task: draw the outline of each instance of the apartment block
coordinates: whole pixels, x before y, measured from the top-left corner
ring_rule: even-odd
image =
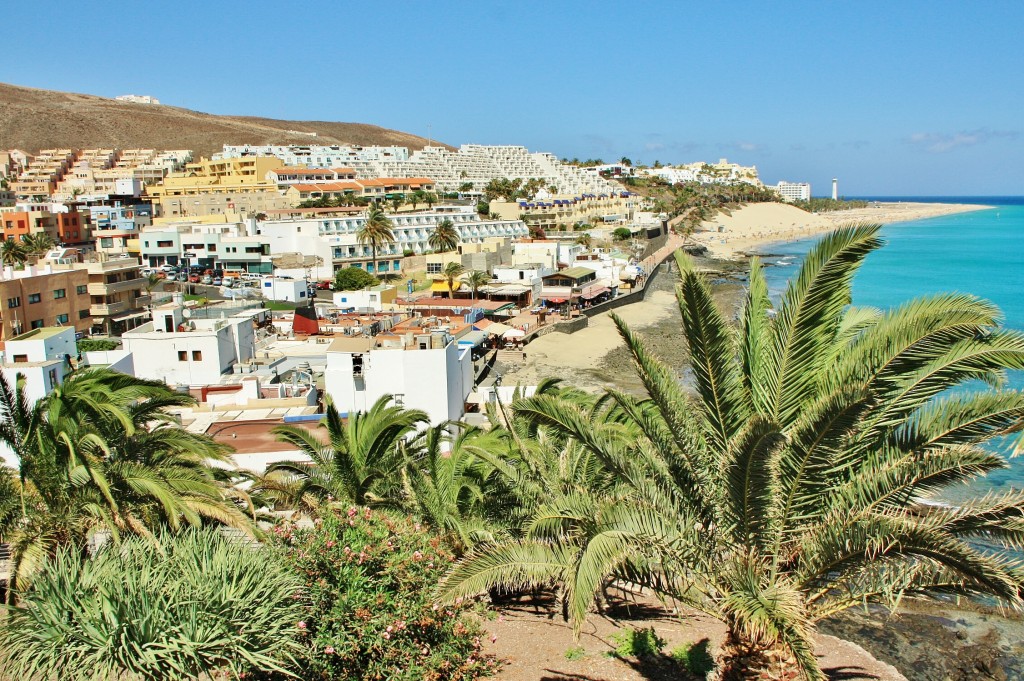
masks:
[[[91,234],[86,219],[76,209],[57,204],[45,204],[21,203],[9,208],[0,209],[0,222],[4,239],[22,240],[28,234],[47,233],[56,243],[72,245],[89,243]]]
[[[144,292],[146,280],[141,276],[139,260],[132,258],[105,259],[79,264],[74,266],[87,274],[87,290],[90,300],[90,313],[93,319],[91,330],[95,333],[119,335],[145,322],[148,314],[145,308],[150,303],[150,296]]]
[[[72,328],[79,332],[88,332],[92,326],[90,298],[88,287],[89,277],[86,271],[68,266],[36,266],[30,265],[21,270],[5,267],[0,273],[0,340],[5,340],[32,330],[51,326]]]
[[[280,167],[280,160],[275,157],[246,157],[234,159],[212,160],[203,159],[199,162],[187,164],[183,172],[169,174],[160,186],[147,187],[146,195],[152,202],[156,216],[177,218],[216,214],[230,214],[263,212],[268,209],[288,207],[288,203],[279,190],[276,182],[267,178],[269,174]]]

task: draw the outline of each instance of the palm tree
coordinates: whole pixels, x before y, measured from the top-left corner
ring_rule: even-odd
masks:
[[[584,232],[575,238],[575,243],[582,245],[585,249],[589,250],[591,246],[593,241],[592,237],[588,232]]]
[[[468,272],[465,280],[472,290],[472,300],[475,301],[480,288],[490,282],[491,280],[487,273],[479,270],[473,270]]]
[[[548,523],[545,533],[480,549],[455,567],[442,586],[445,597],[474,594],[489,587],[558,582],[564,585],[568,612],[578,630],[606,578],[616,576],[649,586],[724,621],[728,632],[721,661],[722,679],[750,678],[771,668],[799,670],[806,679],[823,679],[810,642],[815,621],[870,600],[895,608],[904,595],[985,594],[1018,609],[1024,605],[1024,574],[1006,549],[1024,542],[1024,494],[987,496],[960,507],[921,506],[947,488],[1007,466],[1004,459],[985,445],[1024,428],[1024,393],[1007,390],[953,390],[977,379],[996,386],[1006,370],[1024,368],[1024,333],[999,329],[996,307],[966,294],[924,296],[887,312],[850,306],[852,278],[866,255],[879,247],[878,225],[840,228],[813,248],[774,312],[760,264],[755,259],[738,335],[713,302],[709,285],[683,254],[676,254],[683,280],[677,294],[698,397],[687,398],[674,371],[659,362],[621,319],[615,318],[650,398],[643,400],[610,391],[622,418],[600,417],[564,399],[545,395],[515,402],[515,414],[579,442],[629,491],[581,530],[573,522]]]
[[[384,395],[374,403],[368,411],[350,413],[346,421],[330,402],[320,426],[328,432],[326,442],[308,430],[294,426],[280,426],[273,431],[280,441],[293,445],[311,461],[287,461],[275,463],[268,468],[268,476],[279,478],[279,482],[295,481],[299,483],[294,501],[306,508],[314,509],[323,501],[332,499],[358,505],[394,503],[400,495],[400,474],[407,462],[403,444],[406,437],[414,433],[419,425],[430,420],[421,410],[411,410],[392,404],[393,396]]]
[[[428,239],[428,244],[433,251],[442,253],[454,250],[457,246],[459,242],[459,235],[451,219],[445,218],[437,224]]]
[[[424,202],[432,209],[433,205],[438,202],[438,194],[433,192],[426,192],[423,198]]]
[[[397,194],[388,199],[391,204],[393,212],[398,212],[399,207],[405,202],[405,198]]]
[[[378,277],[377,254],[381,246],[395,244],[396,240],[393,231],[391,222],[379,207],[371,207],[368,212],[365,223],[356,234],[357,240],[360,245],[371,245],[374,275]]]
[[[148,536],[160,527],[178,528],[183,525],[224,524],[252,534],[251,524],[234,501],[236,494],[227,492],[211,462],[227,463],[227,449],[204,436],[189,433],[175,424],[165,408],[194,404],[192,397],[174,392],[161,382],[146,381],[105,369],[78,370],[36,405],[28,404],[20,380],[13,387],[0,375],[0,441],[17,453],[21,516],[11,536],[13,583],[26,585],[47,557],[63,546],[83,553],[90,538],[98,532],[108,533],[117,542],[123,534]]]
[[[22,243],[11,238],[0,241],[0,261],[4,266],[19,267],[24,265],[28,258],[28,254]]]
[[[38,257],[44,255],[56,245],[54,240],[47,232],[37,232],[24,235],[21,240],[21,244],[27,255]]]
[[[452,261],[446,264],[441,273],[444,280],[446,281],[449,292],[449,297],[454,299],[454,286],[455,282],[461,275],[465,273],[466,269],[461,263]]]

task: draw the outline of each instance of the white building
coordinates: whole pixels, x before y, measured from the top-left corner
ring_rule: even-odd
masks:
[[[359,290],[338,291],[334,292],[332,297],[335,306],[342,309],[352,309],[362,312],[380,312],[386,304],[393,303],[397,297],[397,290],[395,286],[385,285],[380,285]]]
[[[511,264],[518,265],[529,265],[538,264],[549,271],[544,274],[548,274],[558,269],[559,263],[567,267],[576,257],[584,252],[584,246],[573,242],[539,240],[537,241],[526,241],[514,243]]]
[[[21,379],[26,399],[30,407],[50,393],[55,388],[62,384],[71,367],[65,358],[76,357],[76,333],[74,328],[62,327],[42,327],[14,337],[6,341],[0,370],[9,385],[14,388]],[[16,454],[5,446],[0,446],[0,458],[9,465],[16,466],[18,461]]]
[[[785,201],[809,201],[811,197],[811,185],[808,183],[796,183],[785,181],[780,181],[776,186],[776,190]]]
[[[323,263],[339,268],[355,266],[380,275],[401,272],[401,259],[406,251],[422,254],[430,250],[429,239],[437,224],[444,220],[451,220],[458,234],[461,243],[482,243],[492,237],[518,238],[527,236],[529,228],[520,220],[482,220],[472,206],[440,206],[429,212],[388,215],[396,242],[378,249],[375,272],[371,246],[359,243],[357,235],[365,223],[366,215],[309,219],[261,221],[256,224],[257,234],[274,254],[295,253],[318,257]]]
[[[160,104],[160,102],[157,98],[147,95],[142,95],[128,94],[126,95],[122,95],[115,97],[115,100],[133,103],[146,104]]]
[[[153,321],[124,334],[122,338],[123,348],[133,353],[136,375],[141,378],[160,380],[172,385],[200,386],[218,383],[224,373],[231,371],[234,364],[249,361],[255,354],[255,335],[252,315],[245,312],[221,319],[199,319],[177,304],[173,303],[155,308],[152,313]]]
[[[305,280],[301,279],[277,277],[263,277],[260,281],[260,289],[264,298],[269,300],[298,303],[307,303],[309,298],[308,293],[308,286]]]
[[[725,184],[748,183],[759,186],[762,184],[756,166],[743,166],[735,163],[731,163],[723,158],[716,163],[697,162],[683,165],[667,166],[656,168],[636,169],[637,174],[660,177],[671,184],[676,184],[688,182],[699,182],[705,184]]]
[[[404,407],[426,411],[432,425],[462,418],[466,400],[473,386],[473,369],[470,346],[459,347],[455,339],[445,330],[440,328],[417,334],[410,332],[402,335],[382,334],[372,337],[362,336],[335,339],[328,349],[325,382],[326,392],[341,413],[367,410],[383,395],[392,394]]]

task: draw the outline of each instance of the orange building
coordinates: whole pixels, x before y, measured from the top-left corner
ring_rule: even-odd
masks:
[[[91,235],[85,217],[74,209],[67,212],[52,212],[48,210],[32,210],[30,211],[11,211],[0,213],[0,220],[2,220],[3,238],[21,240],[25,235],[43,232],[47,233],[55,242],[68,245],[87,243]]]

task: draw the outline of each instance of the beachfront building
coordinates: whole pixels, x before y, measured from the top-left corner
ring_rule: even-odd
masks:
[[[611,294],[612,288],[608,280],[599,280],[595,270],[585,267],[570,267],[543,277],[542,282],[541,298],[547,302],[554,305],[571,304],[578,304],[595,301]]]
[[[278,220],[257,221],[256,234],[266,239],[271,251],[276,254],[295,252],[318,258],[325,263],[331,263],[334,268],[358,267],[379,275],[400,275],[402,258],[406,251],[419,255],[430,251],[429,238],[437,224],[446,219],[451,219],[462,243],[483,243],[487,239],[497,237],[517,238],[527,236],[527,227],[521,220],[482,220],[472,206],[446,206],[427,212],[389,215],[396,243],[378,248],[376,272],[374,268],[372,250],[369,245],[360,244],[357,235],[365,223],[366,215],[352,215],[318,219]]]
[[[680,184],[688,182],[698,182],[704,184],[728,184],[747,183],[759,186],[762,184],[756,166],[743,166],[735,163],[731,163],[723,158],[716,163],[697,162],[683,165],[636,169],[638,175],[658,177],[671,184]]]
[[[811,197],[811,185],[808,183],[796,183],[785,181],[779,181],[775,188],[778,193],[783,200],[788,202],[799,201],[809,201]]]
[[[424,410],[435,427],[449,420],[460,420],[464,414],[465,402],[473,386],[473,369],[470,346],[460,346],[445,320],[418,319],[418,328],[396,333],[383,333],[376,336],[339,337],[328,347],[325,387],[335,406],[343,413],[368,410],[382,395],[393,395],[396,401],[406,408]]]
[[[123,348],[136,356],[135,369],[137,377],[163,381],[171,385],[197,386],[215,384],[236,364],[249,361],[255,355],[255,331],[252,313],[243,312],[229,317],[216,319],[198,318],[176,302],[153,308],[150,321],[122,335]]]
[[[579,255],[585,251],[583,245],[574,242],[564,241],[525,239],[512,244],[512,256],[504,262],[516,265],[531,265],[536,263],[553,271],[561,267],[567,267]]]
[[[223,151],[214,155],[213,159],[223,159],[259,156],[274,156],[288,166],[319,169],[342,168],[351,168],[357,171],[360,177],[369,178],[379,175],[376,164],[385,161],[407,161],[409,157],[409,149],[405,147],[383,146],[331,145],[224,145]]]
[[[16,270],[9,266],[0,271],[0,342],[35,329],[52,326],[68,328],[80,332],[88,332],[92,325],[90,299],[88,288],[89,277],[86,271],[72,268],[70,264],[46,265],[41,266],[27,265],[24,269]]]
[[[618,224],[632,221],[634,214],[640,207],[642,198],[630,192],[618,190],[598,194],[560,195],[551,195],[544,191],[539,192],[534,199],[511,202],[498,199],[489,203],[490,211],[505,219],[520,218],[530,226],[546,230],[569,230],[578,224],[614,223]]]
[[[332,199],[361,198],[378,202],[390,200],[396,198],[406,199],[416,192],[432,193],[435,188],[433,180],[423,177],[410,177],[404,178],[382,177],[370,179],[355,179],[315,182],[302,182],[286,185],[285,195],[288,200],[295,205],[305,201],[321,199]]]

